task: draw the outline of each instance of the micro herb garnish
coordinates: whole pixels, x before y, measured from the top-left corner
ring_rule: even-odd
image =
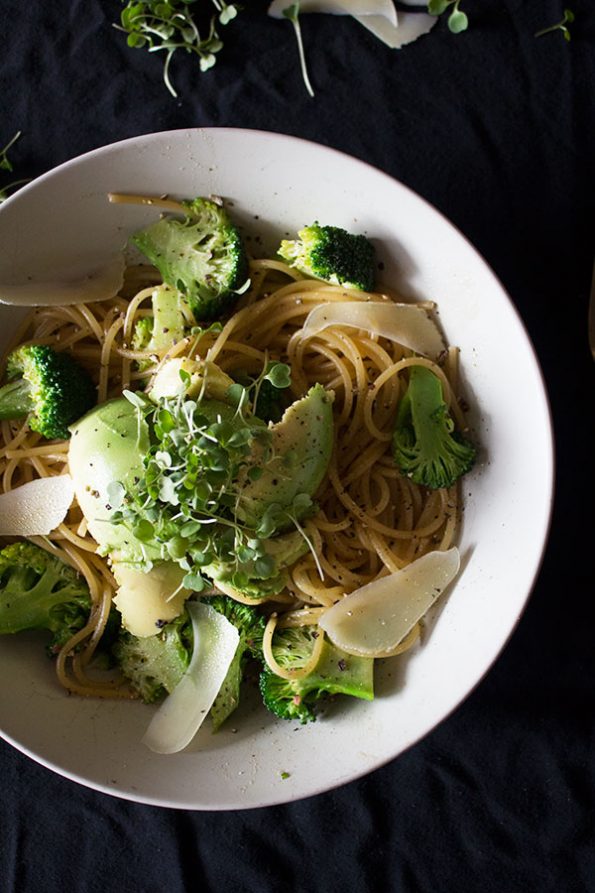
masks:
[[[310,81],[308,73],[299,19],[300,7],[300,2],[298,0],[282,11],[282,15],[292,23],[294,29],[298,50],[301,71],[304,84],[309,95],[313,98],[315,94]]]
[[[207,36],[201,35],[196,19],[188,8],[198,0],[129,0],[121,14],[120,23],[113,26],[128,34],[127,45],[134,48],[145,48],[150,52],[162,51],[166,54],[163,71],[163,80],[172,96],[178,97],[169,76],[170,63],[175,52],[180,49],[198,56],[201,71],[205,72],[216,63],[216,54],[224,47],[217,29],[219,25],[225,26],[236,17],[239,9],[237,5],[227,3],[223,0],[210,0],[216,11],[210,16]]]
[[[467,15],[459,9],[461,0],[429,0],[428,5],[428,12],[432,15],[439,16],[443,14],[449,7],[453,7],[448,17],[447,23],[450,31],[456,34],[466,30],[469,24]]]
[[[278,574],[276,562],[266,551],[264,541],[277,530],[277,522],[255,532],[236,521],[235,509],[241,494],[240,476],[243,469],[252,481],[263,469],[251,464],[256,452],[260,467],[272,457],[271,430],[250,412],[253,393],[265,379],[275,387],[287,387],[290,381],[289,367],[282,363],[269,362],[255,381],[246,388],[237,383],[230,387],[228,394],[231,405],[218,404],[223,408],[213,411],[213,402],[205,398],[189,399],[184,396],[162,399],[156,405],[144,393],[124,391],[124,395],[148,425],[152,435],[150,449],[144,460],[144,475],[128,493],[118,481],[109,484],[108,493],[114,511],[110,522],[124,524],[139,541],[159,549],[161,559],[174,561],[187,572],[182,585],[199,592],[207,583],[200,570],[216,562],[230,567],[232,583],[239,588],[254,580],[266,580]]]
[[[552,33],[558,30],[562,31],[565,41],[571,41],[571,34],[567,24],[572,24],[575,20],[575,13],[570,9],[564,9],[563,18],[558,22],[554,24],[536,32],[535,37],[539,37],[549,33]]]
[[[0,171],[13,172],[13,166],[8,156],[9,151],[21,136],[21,132],[19,130],[0,151]],[[14,181],[0,188],[0,204],[8,198],[11,191],[30,181],[27,178]]]

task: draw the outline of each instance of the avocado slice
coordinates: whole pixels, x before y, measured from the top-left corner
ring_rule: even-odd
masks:
[[[76,498],[88,524],[89,531],[99,545],[99,554],[109,554],[116,561],[135,563],[160,559],[160,549],[139,542],[123,524],[111,524],[111,518],[116,508],[111,505],[108,490],[109,485],[118,480],[126,490],[132,489],[143,474],[143,459],[149,449],[149,430],[146,422],[126,398],[116,398],[96,407],[71,427],[71,437],[69,449],[69,470],[74,483]]]
[[[183,396],[194,400],[201,392],[208,398],[212,398],[219,401],[226,402],[229,388],[234,384],[234,380],[225,373],[214,363],[202,360],[184,357],[170,359],[157,371],[148,395],[155,403],[163,399]],[[236,405],[232,399],[231,405]]]
[[[213,580],[217,588],[233,598],[237,593],[252,598],[259,598],[276,595],[284,589],[288,581],[287,568],[294,564],[298,559],[308,551],[309,546],[299,530],[286,534],[265,540],[263,544],[266,554],[275,560],[275,568],[271,576],[266,579],[260,579],[256,576],[250,578],[245,585],[238,586],[234,580],[235,566],[224,562],[215,562],[201,569],[205,574]],[[250,576],[250,566],[243,566],[242,569]]]
[[[273,457],[263,466],[261,475],[255,480],[249,480],[250,467],[244,470],[241,477],[236,517],[249,527],[256,528],[270,504],[276,504],[285,509],[290,509],[297,495],[305,493],[312,498],[325,477],[333,449],[333,419],[332,410],[333,394],[319,384],[315,384],[304,397],[294,402],[285,412],[280,421],[271,427]],[[289,518],[284,528],[290,527],[292,522]],[[299,521],[304,511],[296,513]],[[251,467],[257,466],[257,460]]]

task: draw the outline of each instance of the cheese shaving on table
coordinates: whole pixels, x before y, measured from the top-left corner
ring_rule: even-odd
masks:
[[[328,0],[301,0],[298,13],[317,13],[339,15],[350,15],[390,48],[398,48],[414,40],[423,34],[429,32],[436,23],[436,17],[420,12],[397,12],[392,0]],[[284,11],[292,4],[287,0],[274,0],[268,11],[272,17],[282,18]]]

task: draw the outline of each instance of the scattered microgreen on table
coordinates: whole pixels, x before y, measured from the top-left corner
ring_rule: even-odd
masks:
[[[431,15],[440,16],[450,8],[450,11],[447,22],[449,30],[453,33],[460,33],[468,28],[468,16],[459,8],[461,0],[429,0],[428,5],[428,11]]]
[[[216,54],[224,47],[217,27],[226,25],[237,16],[238,7],[223,0],[210,0],[216,11],[209,18],[208,24],[200,30],[196,17],[189,7],[195,5],[198,0],[129,0],[121,14],[120,24],[113,26],[128,34],[127,43],[132,48],[145,48],[150,52],[165,52],[163,78],[166,86],[172,96],[177,97],[169,73],[171,59],[178,49],[198,56],[201,71],[206,71],[216,63]]]
[[[172,96],[177,97],[169,72],[172,57],[178,49],[199,57],[200,71],[208,71],[216,62],[216,54],[224,47],[219,27],[229,24],[243,7],[225,0],[209,0],[216,11],[211,11],[206,2],[199,4],[199,0],[121,0],[125,4],[119,24],[113,26],[128,34],[127,40],[129,47],[144,48],[150,52],[164,52],[163,80]],[[314,98],[314,91],[309,77],[300,24],[300,15],[306,12],[350,14],[345,3],[338,8],[334,2],[310,4],[303,0],[287,0],[287,6],[276,0],[269,6],[268,14],[276,18],[284,17],[292,24],[295,34],[303,83],[309,95]],[[447,14],[448,29],[456,35],[469,29],[468,15],[460,8],[463,0],[427,0],[428,14],[438,17]],[[567,42],[572,36],[568,27],[575,20],[572,9],[565,9],[562,20],[535,33],[537,37],[560,30]],[[370,18],[377,17],[390,21],[385,5],[379,0],[378,6],[369,7]]]
[[[282,11],[283,16],[291,22],[293,26],[295,34],[298,50],[300,65],[303,81],[307,91],[311,97],[314,97],[314,92],[309,78],[299,20],[300,6],[299,0],[295,2]]]
[[[13,166],[8,154],[21,135],[19,130],[0,151],[0,171],[13,172]],[[10,193],[15,189],[29,181],[27,178],[10,182],[4,186],[0,186],[0,204],[8,198]]]
[[[536,32],[535,36],[540,37],[549,33],[553,33],[558,30],[562,32],[565,40],[570,42],[571,38],[571,34],[567,25],[573,23],[575,20],[575,16],[572,10],[568,8],[565,8],[563,13],[563,17],[560,21],[540,30]]]

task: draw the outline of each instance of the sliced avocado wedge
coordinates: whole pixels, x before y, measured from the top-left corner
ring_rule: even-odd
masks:
[[[149,431],[146,422],[127,399],[119,398],[99,405],[71,427],[72,434],[69,449],[69,470],[74,482],[76,498],[88,524],[89,531],[99,545],[100,554],[109,554],[114,560],[132,563],[159,559],[160,551],[137,540],[124,525],[110,523],[115,509],[109,487],[118,481],[126,489],[133,489],[137,480],[143,475],[143,459],[149,449]]]
[[[215,364],[207,361],[188,358],[172,358],[161,366],[155,377],[148,395],[155,403],[167,398],[184,397],[194,400],[201,392],[204,396],[223,402],[227,402],[227,394],[234,381]],[[236,402],[231,399],[230,403],[235,409]]]
[[[224,562],[215,562],[201,569],[210,578],[221,591],[232,597],[237,593],[255,599],[276,595],[284,589],[288,581],[287,569],[309,550],[308,544],[299,530],[286,534],[265,540],[263,544],[266,555],[274,559],[274,569],[266,579],[260,579],[256,573],[250,574],[255,571],[252,562],[241,567],[246,579],[242,582],[238,582],[235,565]]]
[[[263,467],[261,475],[255,480],[249,480],[249,468],[243,476],[240,485],[236,517],[248,526],[256,528],[268,507],[273,503],[290,511],[296,496],[303,494],[313,497],[325,477],[333,448],[333,421],[332,408],[333,394],[326,391],[322,385],[317,384],[308,391],[306,396],[295,402],[286,410],[281,420],[271,427],[273,456]],[[292,526],[289,518],[284,528]],[[303,511],[296,514],[299,521]]]

